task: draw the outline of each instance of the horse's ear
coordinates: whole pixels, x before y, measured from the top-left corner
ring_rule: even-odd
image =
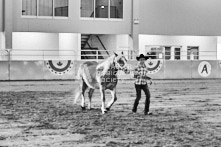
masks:
[[[118,54],[114,52],[114,53],[117,58]]]

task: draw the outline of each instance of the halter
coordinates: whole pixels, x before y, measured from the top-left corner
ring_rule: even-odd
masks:
[[[116,69],[120,70],[124,70],[125,69],[127,65],[125,63],[123,67],[116,61],[115,60],[116,57],[114,57],[114,59],[113,63],[116,68]]]

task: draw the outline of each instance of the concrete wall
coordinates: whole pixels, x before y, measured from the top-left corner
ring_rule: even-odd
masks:
[[[74,79],[75,77],[74,73],[74,69],[67,73],[62,75],[57,75],[59,74],[52,73],[46,65],[46,62],[42,61],[31,61],[27,62],[21,61],[12,61],[10,64],[10,77],[7,79],[14,80],[44,80],[61,79]]]
[[[155,70],[150,70],[149,76],[154,79],[204,79],[217,78],[221,78],[221,61],[204,60],[202,61],[162,61],[159,67],[156,63],[157,68],[152,68]],[[52,71],[47,65],[47,61],[10,61],[10,68],[8,62],[1,60],[0,65],[2,67],[2,71],[0,74],[0,80],[41,80],[64,79],[76,79],[77,72],[80,65],[83,61],[72,61],[72,67],[69,71],[65,73],[60,75],[55,73],[57,71]],[[125,75],[122,71],[118,73],[120,79],[133,79],[133,73]],[[132,65],[130,67],[134,68],[138,62],[129,60],[128,64]],[[54,61],[54,63],[58,63],[61,61]],[[62,63],[66,65],[65,62]],[[62,70],[62,65],[61,68]]]
[[[221,12],[221,0],[211,0],[207,1],[197,0],[139,0],[140,6],[139,12],[140,14],[140,22],[139,27],[140,34],[159,35],[193,35],[211,36],[209,35],[216,36],[221,36],[221,28],[220,30],[221,22],[220,16]]]
[[[202,60],[206,60],[204,59],[211,60],[215,60],[217,57],[217,37],[205,36],[169,36],[151,35],[139,35],[139,45],[140,51],[141,53],[145,53],[145,46],[182,46],[181,51],[181,58],[182,60],[186,60],[187,58],[186,54],[187,50],[187,46],[199,46],[199,59]]]
[[[16,32],[50,32],[57,33],[55,32],[64,33],[80,33],[101,34],[130,34],[131,32],[131,16],[132,0],[128,0],[124,1],[124,9],[123,13],[124,15],[123,20],[102,20],[104,19],[89,20],[81,19],[80,16],[80,0],[69,0],[69,15],[68,19],[50,19],[37,18],[39,19],[33,18],[22,18],[21,15],[21,2],[23,1],[18,0],[13,2],[13,7],[14,11],[13,20],[14,21],[13,26],[13,31]]]

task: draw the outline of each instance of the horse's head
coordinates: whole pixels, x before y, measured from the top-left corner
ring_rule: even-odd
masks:
[[[127,66],[127,60],[123,53],[123,52],[120,54],[113,53],[115,54],[115,56],[114,61],[115,65],[118,70],[124,70],[122,71],[127,72],[128,69],[127,68],[128,64]]]

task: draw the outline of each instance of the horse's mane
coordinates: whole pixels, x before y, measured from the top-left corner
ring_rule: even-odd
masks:
[[[101,63],[97,65],[96,69],[99,70],[97,69],[103,68],[103,70],[101,74],[101,75],[105,75],[106,74],[108,70],[114,62],[115,56],[116,55],[113,55],[111,56]]]

